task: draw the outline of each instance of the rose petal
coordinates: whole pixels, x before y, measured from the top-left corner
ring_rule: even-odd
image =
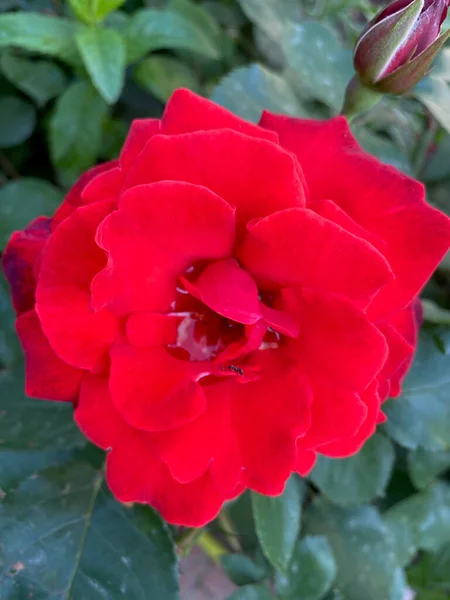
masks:
[[[370,309],[372,317],[391,314],[409,304],[421,289],[450,246],[450,219],[426,203],[423,185],[392,167],[384,165],[361,149],[351,133],[345,118],[339,117],[326,121],[309,120],[278,116],[265,112],[261,120],[261,125],[278,133],[281,145],[296,154],[305,174],[312,200],[331,199],[361,226],[384,240],[387,246],[385,255],[396,277],[377,296]]]
[[[20,315],[17,320],[16,325],[18,335],[25,353],[26,374],[25,391],[28,396],[39,398],[44,398],[49,400],[72,401],[76,398],[84,372],[71,366],[64,362],[54,353],[42,331],[38,316],[33,309]]]
[[[151,431],[157,431],[178,427],[193,420],[205,410],[205,398],[202,388],[197,381],[203,371],[210,363],[196,363],[174,359],[161,347],[136,347],[125,344],[116,344],[111,351],[111,363],[110,388],[114,405],[127,423],[136,428]]]
[[[382,286],[386,284],[392,277],[389,266],[381,254],[363,239],[356,237],[336,224],[321,217],[310,210],[298,209],[287,209],[273,214],[251,225],[239,251],[239,258],[243,266],[262,284],[270,287],[293,286],[305,286],[326,292],[332,292],[342,294],[361,307],[365,307]]]
[[[98,310],[106,306],[121,314],[142,310],[166,312],[174,300],[177,277],[198,260],[228,257],[233,247],[235,231],[234,210],[221,198],[203,187],[172,181],[167,181],[148,185],[142,185],[127,191],[121,196],[118,210],[107,217],[99,229],[96,242],[109,253],[108,265],[92,282],[92,304]]]
[[[211,101],[201,97],[186,89],[178,89],[172,95],[166,105],[163,117],[161,121],[161,133],[173,135],[194,132],[199,130],[224,129],[234,130],[249,136],[268,140],[277,143],[278,137],[275,132],[265,130],[242,119]]]
[[[184,181],[204,186],[216,193],[236,208],[238,221],[243,229],[250,219],[265,216],[273,212],[287,208],[305,206],[305,190],[298,173],[298,163],[292,155],[276,145],[265,140],[257,139],[226,129],[217,131],[201,131],[191,134],[172,136],[156,136],[147,145],[134,164],[124,185],[125,188],[161,180],[171,180]]]
[[[108,351],[118,332],[118,323],[115,317],[105,309],[95,313],[91,306],[90,289],[91,280],[106,264],[106,254],[95,244],[95,235],[98,225],[110,211],[112,206],[109,200],[79,208],[69,217],[64,220],[51,236],[43,254],[36,296],[36,308],[45,334],[54,350],[64,361],[76,367],[92,370],[99,370],[107,357]]]

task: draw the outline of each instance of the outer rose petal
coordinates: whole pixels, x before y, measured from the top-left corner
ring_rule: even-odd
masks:
[[[243,228],[250,219],[264,216],[285,208],[300,207],[305,204],[305,190],[297,171],[299,167],[295,157],[278,146],[268,141],[249,137],[240,133],[226,129],[173,136],[155,136],[147,145],[135,162],[124,184],[125,188],[161,180],[171,180],[184,181],[204,186],[216,193],[236,208],[238,221]]]
[[[288,342],[292,355],[307,373],[313,375],[315,380],[323,380],[353,392],[358,392],[365,389],[381,370],[388,356],[388,348],[384,337],[376,327],[368,320],[367,316],[342,297],[330,294],[321,294],[305,288],[298,298],[299,303],[298,316],[300,327],[299,338]]]
[[[388,263],[376,249],[365,241],[344,230],[338,225],[319,216],[310,210],[296,209],[287,209],[273,214],[251,225],[238,254],[243,265],[259,281],[268,286],[305,286],[322,291],[341,294],[357,305],[365,307],[382,286],[386,284],[392,277]]]
[[[17,332],[25,353],[26,375],[25,391],[28,396],[50,400],[71,401],[76,398],[84,372],[80,370],[70,366],[58,358],[50,346],[42,331],[38,316],[33,309],[19,316],[16,323]]]
[[[190,423],[178,428],[163,432],[156,437],[156,451],[161,459],[166,463],[174,479],[181,483],[187,483],[201,476],[216,459],[225,458],[229,451],[232,433],[230,415],[230,399],[227,395],[215,393],[216,384],[205,386],[204,392],[208,394],[208,401],[204,412]],[[232,490],[237,486],[240,469],[240,464],[234,470],[234,481],[232,485]],[[219,390],[222,384],[218,384]]]
[[[259,353],[263,362],[260,379],[253,382],[230,384],[228,388],[232,404],[232,423],[237,436],[246,485],[252,489],[267,495],[277,495],[281,493],[296,460],[296,438],[304,433],[310,425],[310,407],[312,398],[309,384],[302,372],[295,368],[289,366],[289,360],[285,362],[269,350]]]
[[[118,413],[111,400],[109,389],[109,379],[107,375],[95,375],[87,373],[82,382],[79,396],[74,415],[74,419],[85,436],[92,442],[105,450],[111,448],[123,438],[134,433]]]
[[[231,129],[249,136],[268,140],[277,143],[278,137],[275,132],[265,130],[238,117],[229,111],[206,99],[201,97],[186,89],[178,89],[173,93],[166,106],[161,123],[161,133],[168,135],[188,133],[201,130],[222,129]]]
[[[281,145],[296,154],[305,173],[312,200],[332,199],[362,227],[379,236],[387,243],[386,257],[396,277],[375,299],[370,309],[371,316],[389,315],[409,304],[421,289],[448,249],[450,242],[450,219],[425,203],[423,185],[392,168],[384,165],[361,149],[351,133],[344,117],[338,117],[324,122],[285,117],[264,113],[260,125],[279,133]]]
[[[3,269],[10,286],[13,303],[17,315],[34,308],[36,283],[35,274],[37,261],[50,234],[50,228],[51,220],[45,217],[40,217],[29,224],[24,231],[14,232],[10,239],[3,255]]]
[[[380,399],[377,390],[377,383],[373,382],[360,396],[361,400],[365,405],[367,409],[366,417],[361,426],[354,435],[348,439],[343,439],[322,445],[317,449],[320,453],[333,458],[344,458],[352,455],[359,451],[366,440],[374,434],[378,420],[380,404]]]
[[[106,478],[113,494],[122,502],[137,502],[148,503],[158,510],[165,519],[171,523],[194,527],[201,527],[216,517],[226,499],[217,489],[211,479],[210,473],[206,471],[201,477],[187,484],[180,484],[173,479],[166,465],[156,458],[148,435],[136,433],[123,439],[108,455]],[[235,496],[242,491],[242,487],[237,489],[228,498]]]
[[[94,308],[98,310],[107,305],[121,314],[142,310],[161,312],[168,311],[175,297],[177,277],[198,260],[226,258],[231,254],[235,235],[235,221],[233,209],[221,198],[203,187],[172,181],[167,181],[148,185],[142,185],[127,191],[121,196],[118,210],[105,219],[98,231],[97,243],[109,253],[108,265],[92,282],[92,300]]]
[[[137,119],[132,122],[131,126],[120,155],[120,163],[123,171],[127,172],[132,166],[140,153],[144,148],[150,138],[159,133],[160,129],[160,121],[156,119]]]
[[[193,363],[172,358],[163,347],[140,348],[123,344],[116,344],[111,351],[111,363],[110,386],[113,403],[120,414],[133,427],[150,431],[159,431],[181,426],[193,420],[204,411],[206,403],[202,388],[197,381],[202,371],[208,368],[209,363]]]
[[[45,334],[56,353],[69,364],[83,369],[96,370],[102,367],[108,351],[118,332],[118,323],[115,317],[106,310],[95,312],[91,309],[90,286],[93,276],[102,269],[106,261],[105,253],[95,244],[95,233],[99,223],[111,211],[111,202],[106,201],[79,208],[56,229],[49,240],[43,254],[39,279],[36,295],[36,308]]]
[[[357,394],[343,390],[332,384],[328,384],[317,380],[313,384],[313,400],[311,408],[311,426],[303,437],[297,439],[297,449],[302,452],[309,450],[328,442],[353,437],[367,417],[367,407]]]
[[[63,202],[57,210],[52,221],[52,231],[65,219],[73,213],[76,209],[85,204],[82,198],[82,192],[89,182],[100,174],[116,168],[118,165],[118,161],[110,161],[94,167],[82,175],[68,193]],[[96,199],[96,200],[100,201],[105,199],[105,197],[101,197]]]
[[[297,455],[295,464],[293,470],[300,475],[304,477],[310,473],[314,466],[316,462],[317,458],[317,453],[313,451],[309,450],[302,450],[301,448],[297,448]]]
[[[81,193],[81,197],[83,205],[103,200],[114,199],[118,197],[124,177],[124,173],[120,167],[112,168],[95,176],[92,180],[88,182],[86,186]]]
[[[390,392],[391,398],[400,394],[399,382],[395,376],[402,368],[410,365],[414,351],[414,347],[407,342],[391,325],[383,324],[378,327],[385,337],[389,347],[389,351],[388,358],[379,376],[380,380],[384,378],[389,379],[394,378],[394,386],[390,385]]]

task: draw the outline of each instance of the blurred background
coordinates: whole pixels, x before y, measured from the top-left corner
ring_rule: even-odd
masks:
[[[263,109],[299,117],[326,118],[340,113],[345,87],[352,75],[352,47],[364,26],[384,2],[363,0],[0,0],[0,251],[13,230],[21,229],[37,215],[51,215],[68,189],[87,168],[117,157],[132,119],[160,116],[172,91],[183,86],[212,99],[245,119],[257,122]],[[302,527],[308,535],[299,539],[290,568],[282,575],[264,557],[255,534],[253,510],[247,495],[227,509],[224,519],[209,528],[220,549],[204,540],[200,545],[212,558],[206,558],[198,548],[180,564],[183,600],[221,600],[234,592],[234,600],[321,600],[399,600],[414,596],[418,600],[450,599],[450,260],[447,256],[424,292],[425,321],[416,361],[406,382],[402,399],[387,402],[388,421],[355,458],[335,461],[321,457],[311,476],[294,497],[302,510]],[[39,471],[72,462],[69,471],[82,460],[96,467],[101,453],[86,445],[73,425],[69,407],[31,401],[24,397],[22,355],[14,331],[14,318],[3,276],[0,283],[0,501],[9,499]],[[355,136],[369,153],[426,183],[429,201],[450,215],[450,46],[444,48],[427,77],[405,97],[385,97],[375,108],[351,123]],[[46,490],[28,491],[0,517],[0,600],[67,598],[59,593],[67,584],[50,578],[49,558],[59,564],[58,578],[72,559],[66,543],[55,544],[51,517],[42,509],[36,520],[53,545],[40,544],[31,579],[19,587],[17,580],[25,565],[19,561],[10,568],[8,539],[24,547],[30,531],[24,520],[35,493],[46,499]],[[93,600],[126,597],[108,587],[103,565],[98,567],[99,590],[72,596],[75,600]],[[87,508],[63,503],[58,496],[51,506],[65,524]],[[136,593],[126,599],[174,600],[168,591],[143,596]],[[159,579],[167,576],[166,566],[150,562]],[[97,556],[104,551],[99,541],[91,550]],[[173,528],[176,540],[184,534]],[[142,551],[154,556],[147,545]]]

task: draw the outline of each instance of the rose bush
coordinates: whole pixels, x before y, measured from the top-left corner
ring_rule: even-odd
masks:
[[[198,527],[215,517],[223,503],[249,488],[268,495],[280,494],[291,472],[309,473],[318,453],[337,458],[354,454],[385,418],[380,407],[387,396],[396,396],[413,355],[420,312],[417,295],[450,245],[450,220],[425,202],[423,185],[363,152],[342,117],[320,122],[264,114],[258,127],[191,93],[181,89],[173,94],[161,120],[134,121],[119,159],[91,169],[74,186],[52,218],[41,217],[11,237],[3,262],[18,317],[17,329],[26,357],[27,395],[74,403],[76,423],[91,441],[108,451],[106,480],[118,500],[152,504],[169,522]]]

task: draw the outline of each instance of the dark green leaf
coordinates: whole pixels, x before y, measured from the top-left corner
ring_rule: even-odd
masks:
[[[358,453],[346,459],[332,459],[319,455],[318,460],[310,478],[330,500],[339,505],[355,505],[368,502],[384,493],[391,474],[395,456],[393,446],[388,438],[380,434],[376,434],[369,439]]]
[[[446,82],[439,78],[430,76],[424,78],[414,89],[415,96],[419,98],[422,102],[445,129],[450,133],[450,86]]]
[[[296,89],[301,90],[304,95],[322,102],[337,112],[341,109],[346,86],[353,74],[351,50],[343,49],[334,31],[318,23],[310,21],[299,24],[290,24],[284,29],[283,45],[289,66],[297,77]]]
[[[288,480],[283,494],[277,497],[269,497],[252,492],[253,511],[257,535],[262,548],[268,560],[277,568],[282,570],[286,569],[292,555],[300,527],[301,507],[304,490],[303,484],[297,477],[293,476]]]
[[[0,15],[0,47],[18,47],[33,52],[55,56],[72,63],[77,61],[77,53],[73,38],[74,32],[74,23],[64,18],[27,12],[17,12]]]
[[[330,587],[336,576],[336,565],[332,550],[325,537],[317,536],[308,536],[297,542],[293,555],[286,574],[278,572],[276,578],[276,588],[281,600],[320,600],[329,591]]]
[[[229,578],[237,585],[241,586],[247,584],[258,583],[262,581],[270,575],[270,572],[262,565],[256,563],[249,557],[243,554],[226,554],[221,557],[221,562],[224,569]]]
[[[178,591],[174,548],[166,527],[158,516],[147,507],[126,508],[115,501],[102,485],[102,478],[96,470],[84,463],[68,463],[61,466],[47,469],[22,481],[17,489],[7,494],[0,508],[1,549],[2,553],[0,585],[3,600],[16,600],[23,598],[42,600],[51,598],[94,600],[114,599],[141,600],[159,598],[166,600],[178,600]]]
[[[31,221],[39,216],[52,216],[55,210],[63,199],[63,192],[50,183],[44,180],[29,177],[26,177],[11,181],[0,189],[0,249],[4,248],[12,232],[23,229]]]
[[[274,600],[274,598],[267,588],[266,588],[261,585],[248,585],[242,587],[235,592],[226,599],[229,600]]]
[[[28,139],[32,134],[36,124],[36,112],[33,106],[28,102],[19,97],[11,95],[6,95],[0,98],[0,148],[7,148],[19,145]]]
[[[169,10],[145,9],[134,13],[125,31],[128,62],[134,62],[151,51],[163,49],[190,50],[212,59],[218,59],[220,55],[215,41],[194,22],[187,19],[180,13]]]
[[[409,449],[420,447],[433,451],[440,451],[450,449],[450,404],[448,400],[448,392],[450,381],[450,330],[440,329],[430,332],[425,330],[421,332],[418,350],[414,363],[405,381],[401,398],[390,401],[383,406],[388,418],[384,427],[390,436],[399,444]],[[435,335],[439,336],[443,345],[444,353],[436,346]]]
[[[413,482],[419,489],[423,489],[429,486],[438,475],[450,468],[450,451],[439,451],[435,452],[427,451],[421,448],[409,452],[407,457],[408,471]]]
[[[67,85],[67,81],[63,71],[55,64],[51,62],[43,60],[38,60],[34,61],[27,58],[16,56],[10,52],[4,52],[1,57],[1,68],[3,73],[8,80],[18,88],[32,98],[38,106],[42,107],[51,99],[61,94]]]
[[[238,536],[238,540],[241,547],[245,552],[253,552],[258,546],[258,541],[255,529],[251,496],[251,492],[247,490],[235,500],[227,506],[226,510],[230,516],[235,525],[235,530]]]
[[[175,89],[183,87],[190,89],[195,92],[199,92],[200,88],[200,83],[194,71],[187,65],[179,60],[166,56],[159,56],[155,55],[148,58],[139,63],[134,70],[134,78],[139,85],[150,92],[163,102],[167,101]]]
[[[310,534],[326,536],[333,551],[337,566],[337,574],[334,586],[346,600],[389,600],[394,597],[402,571],[398,570],[389,530],[374,507],[367,506],[345,509],[330,504],[323,498],[318,498],[306,509],[304,522],[305,530]]]
[[[125,47],[120,33],[112,29],[97,27],[80,26],[75,37],[78,48],[84,63],[94,85],[99,92],[108,103],[115,103],[120,95],[123,86],[125,65]]]
[[[85,445],[85,440],[73,421],[73,406],[69,403],[54,402],[27,398],[24,393],[24,365],[19,363],[12,368],[0,373],[0,449],[11,450],[51,449],[53,450],[70,448]]]
[[[403,565],[409,562],[418,549],[433,551],[436,550],[450,539],[450,487],[443,482],[439,482],[425,491],[414,495],[393,506],[383,514],[383,520],[391,532],[395,547],[395,552],[398,562]]]
[[[450,594],[450,542],[444,545],[434,552],[425,553],[416,564],[408,570],[408,580],[410,584],[416,588],[436,588],[448,591]]]
[[[22,480],[46,468],[67,462],[73,456],[73,450],[49,450],[15,451],[0,450],[0,500],[2,500],[3,495],[19,485]]]
[[[277,113],[298,116],[307,116],[305,109],[301,106],[288,82],[280,76],[255,63],[249,67],[240,68],[233,71],[223,79],[214,90],[211,97],[213,101],[230,110],[243,118],[254,122],[258,121],[264,109]]]
[[[58,100],[55,111],[50,122],[50,147],[53,161],[56,167],[64,172],[66,183],[72,182],[85,170],[94,164],[99,153],[101,145],[103,123],[107,113],[107,105],[94,88],[87,82],[79,82],[71,85]]]

